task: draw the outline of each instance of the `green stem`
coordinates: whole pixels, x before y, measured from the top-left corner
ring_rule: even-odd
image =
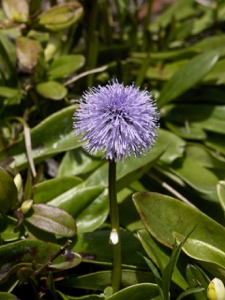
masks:
[[[109,191],[110,213],[111,228],[110,241],[111,246],[112,244],[113,252],[113,256],[112,277],[112,283],[113,293],[117,292],[120,288],[121,278],[121,243],[120,239],[119,222],[119,218],[118,207],[116,191],[116,162],[114,161],[109,161]]]

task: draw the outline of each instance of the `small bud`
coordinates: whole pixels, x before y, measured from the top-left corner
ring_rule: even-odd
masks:
[[[207,293],[207,295],[209,300],[224,300],[225,298],[225,290],[223,282],[219,279],[218,278],[214,278],[210,283],[208,286]]]
[[[19,193],[20,193],[22,186],[22,178],[19,172],[14,178],[13,181],[14,179],[14,184],[16,185],[18,192]]]
[[[21,208],[20,208],[23,213],[24,214],[25,214],[29,211],[33,204],[33,200],[27,200],[23,202],[21,206]]]
[[[115,245],[118,244],[119,240],[119,238],[118,233],[116,229],[112,229],[111,233],[110,234],[109,242],[111,245]]]

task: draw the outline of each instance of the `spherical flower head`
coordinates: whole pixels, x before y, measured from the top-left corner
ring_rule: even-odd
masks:
[[[152,146],[157,135],[158,119],[158,115],[155,103],[152,99],[150,94],[147,90],[141,91],[133,85],[127,86],[120,84],[117,80],[110,81],[106,86],[94,87],[85,92],[79,102],[79,107],[74,114],[74,124],[75,134],[83,136],[81,141],[86,141],[85,148],[91,155],[102,150],[105,158],[116,161],[118,159],[122,161],[126,156],[130,157],[132,154],[139,157],[141,155]]]

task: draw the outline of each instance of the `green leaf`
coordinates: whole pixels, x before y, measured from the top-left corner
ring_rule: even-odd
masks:
[[[55,81],[46,81],[48,82],[41,83],[36,86],[36,89],[39,94],[45,98],[53,100],[60,100],[64,98],[67,94],[67,88],[66,88],[61,84]]]
[[[53,206],[42,204],[37,204],[33,205],[31,210],[26,214],[26,216],[25,220],[35,226],[45,231],[50,232],[54,234],[66,237],[71,237],[75,235],[76,233],[76,227],[75,220],[66,212],[65,211]]]
[[[182,202],[167,196],[156,193],[136,193],[133,197],[135,205],[147,230],[159,241],[168,247],[172,247],[174,243],[174,232],[176,232],[176,236],[183,236],[178,240],[182,240],[189,233],[191,229],[195,228],[190,237],[184,246],[187,245],[186,251],[190,256],[199,260],[201,264],[217,277],[219,272],[224,279],[225,277],[225,262],[224,258],[225,254],[225,249],[223,241],[221,238],[225,233],[225,228],[201,212]]]
[[[35,163],[43,160],[47,157],[51,156],[57,153],[76,148],[80,146],[80,144],[74,134],[72,126],[72,117],[75,110],[75,106],[70,106],[55,113],[51,115],[44,120],[34,128],[31,130],[32,152],[32,156]],[[0,155],[0,159],[10,155],[14,157],[16,167],[20,170],[25,169],[28,165],[26,151],[23,138],[21,138],[15,146],[10,148],[7,153],[1,152]]]
[[[50,80],[52,80],[58,78],[65,78],[72,74],[74,72],[83,67],[84,63],[85,63],[85,59],[83,55],[64,55],[55,59],[50,66],[48,70],[48,76]]]
[[[106,299],[111,300],[122,300],[126,299],[133,300],[140,300],[140,299],[144,300],[148,300],[157,296],[158,296],[159,293],[158,288],[156,284],[146,283],[142,283],[140,284],[134,285],[130,287],[124,289],[114,294],[108,298]]]
[[[197,84],[212,68],[218,60],[218,53],[213,51],[205,53],[199,55],[189,61],[176,72],[172,77],[164,86],[162,90],[159,98],[157,102],[158,106],[161,107],[179,96],[189,89]]]
[[[16,187],[12,178],[4,169],[0,167],[0,212],[2,213],[6,213],[13,209],[18,200],[18,192]]]
[[[79,233],[83,232],[92,231],[99,227],[105,220],[108,215],[108,205],[109,207],[108,198],[108,190],[101,186],[85,187],[79,185],[75,187],[66,191],[48,202],[49,205],[55,206],[59,208],[64,210],[72,215],[76,220],[77,227]]]
[[[33,198],[35,203],[46,203],[50,201],[60,195],[77,186],[78,185],[82,184],[83,180],[77,177],[63,177],[61,178],[56,178],[44,181],[34,186],[33,190],[34,194]]]

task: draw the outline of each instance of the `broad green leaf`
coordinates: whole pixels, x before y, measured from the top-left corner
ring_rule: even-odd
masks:
[[[69,288],[80,288],[90,290],[104,290],[106,287],[111,285],[111,270],[107,271],[104,271],[96,272],[79,276],[71,276],[68,278],[64,279],[60,286],[63,286]],[[147,282],[154,282],[154,278],[150,272],[134,270],[129,270],[123,269],[122,272],[121,288],[123,288],[140,283]]]
[[[8,277],[9,275],[14,274],[17,270],[23,266],[30,266],[34,262],[40,266],[45,263],[49,260],[51,256],[60,250],[61,246],[52,243],[48,243],[38,240],[23,240],[18,242],[10,243],[5,245],[1,245],[0,250],[1,261],[0,270],[0,281],[2,281]],[[62,265],[64,269],[72,268],[81,262],[81,257],[77,254],[67,249],[67,252],[63,255],[58,256],[51,265],[51,267],[57,269],[57,265]]]
[[[89,232],[77,235],[76,243],[73,247],[73,251],[82,255],[83,261],[87,262],[91,262],[104,265],[106,264],[111,265],[112,261],[112,247],[109,243],[110,230],[97,230],[99,231]],[[144,253],[142,247],[140,243],[137,239],[131,232],[125,231],[121,231],[122,262],[123,266],[129,266],[129,268],[140,268],[149,271],[145,263],[142,258],[138,253]]]
[[[126,299],[133,300],[140,300],[140,299],[144,300],[148,300],[155,297],[159,295],[158,287],[156,284],[146,283],[143,283],[135,285],[128,287],[114,294],[108,298],[106,299],[111,300],[122,300]]]
[[[19,66],[20,69],[27,72],[31,73],[38,62],[38,58],[39,54],[42,50],[41,44],[38,42],[40,41],[34,40],[23,36],[16,39],[16,50]]]
[[[172,166],[171,172],[172,171],[173,172],[193,188],[202,193],[214,194],[215,192],[215,188],[218,181],[217,177],[214,173],[207,169],[203,167],[195,161],[188,157],[180,161],[176,161]]]
[[[18,200],[18,192],[15,184],[12,177],[2,168],[0,166],[0,212],[2,213],[6,213],[13,209]]]
[[[163,108],[163,116],[168,120],[182,124],[186,123],[191,125],[197,127],[210,131],[218,133],[222,133],[225,134],[225,129],[224,125],[225,119],[225,105],[214,105],[198,104],[194,104],[189,104],[169,105]]]
[[[212,68],[218,60],[218,56],[217,52],[211,51],[213,52],[207,52],[199,55],[195,57],[189,61],[178,70],[172,77],[164,86],[162,90],[159,98],[157,102],[158,106],[161,107],[167,103],[173,100],[182,94],[190,88],[195,86]]]
[[[74,72],[83,67],[84,63],[85,63],[85,59],[83,55],[65,55],[57,58],[53,61],[48,70],[48,76],[50,80],[52,80],[58,78],[65,78],[72,74]]]
[[[39,16],[39,25],[43,26],[47,29],[51,31],[60,31],[65,29],[69,27],[80,20],[83,14],[83,9],[82,5],[78,2],[74,1],[75,2],[64,3],[57,5],[54,6]]]
[[[162,272],[168,264],[170,259],[171,254],[170,250],[153,239],[149,232],[144,229],[140,230],[138,230],[137,236],[146,252],[151,260],[156,264],[161,271]],[[184,264],[180,263],[178,260],[178,264],[179,268],[176,266],[173,273],[172,278],[173,281],[184,290],[188,288],[188,285],[185,279],[183,274],[178,270],[182,270],[184,268]]]
[[[66,211],[76,219],[77,228],[79,233],[83,232],[92,231],[99,227],[104,222],[108,215],[109,204],[108,201],[108,190],[101,186],[83,187],[83,185],[77,185],[61,194],[56,197],[47,203],[50,205],[55,206]]]
[[[104,160],[98,157],[94,156],[91,155],[87,152],[81,147],[76,149],[66,152],[60,164],[57,175],[58,177],[67,176],[76,176],[80,175],[84,176],[86,174],[95,170],[96,169],[105,162]]]
[[[174,243],[174,232],[176,232],[176,237],[179,233],[183,237],[188,235],[189,232],[194,229],[190,236],[191,243],[192,243],[187,252],[190,252],[192,257],[198,259],[213,275],[218,275],[218,271],[225,279],[225,261],[222,256],[225,256],[225,248],[222,237],[225,233],[225,228],[203,213],[180,201],[170,197],[156,193],[148,193],[136,193],[133,197],[134,202],[136,207],[147,230],[160,242],[169,247],[172,247]]]
[[[63,210],[56,207],[44,204],[34,204],[29,212],[25,215],[25,220],[35,226],[45,231],[58,235],[66,237],[71,237],[75,235],[76,233],[76,227],[75,220],[72,218],[73,217]]]
[[[5,80],[9,80],[13,81],[14,86],[17,81],[15,74],[15,65],[16,61],[15,52],[15,48],[14,44],[10,41],[9,40],[5,34],[0,33],[0,54],[1,52],[0,59],[0,64],[1,70],[4,70],[4,72],[1,71],[0,74],[1,86],[5,84],[5,81],[1,78],[2,76]]]
[[[217,193],[219,201],[224,212],[225,212],[225,181],[219,181],[217,185]]]
[[[61,84],[55,81],[46,81],[48,82],[40,83],[36,86],[36,88],[37,92],[42,96],[45,98],[53,100],[60,100],[64,98],[67,94],[67,88],[66,88]]]
[[[70,189],[72,189],[78,185],[82,184],[83,180],[77,177],[62,177],[60,178],[56,178],[44,181],[41,183],[34,186],[33,190],[34,194],[33,198],[35,203],[46,203],[52,200],[58,196],[66,192]]]
[[[72,117],[76,107],[74,106],[70,106],[55,113],[51,115],[31,130],[32,154],[35,163],[40,161],[55,154],[75,148],[81,146],[74,134],[72,127]],[[10,148],[6,153],[0,152],[0,158],[3,158],[7,156],[13,156],[15,160],[15,164],[18,170],[22,170],[26,168],[28,164],[24,142],[22,137],[15,146]]]

